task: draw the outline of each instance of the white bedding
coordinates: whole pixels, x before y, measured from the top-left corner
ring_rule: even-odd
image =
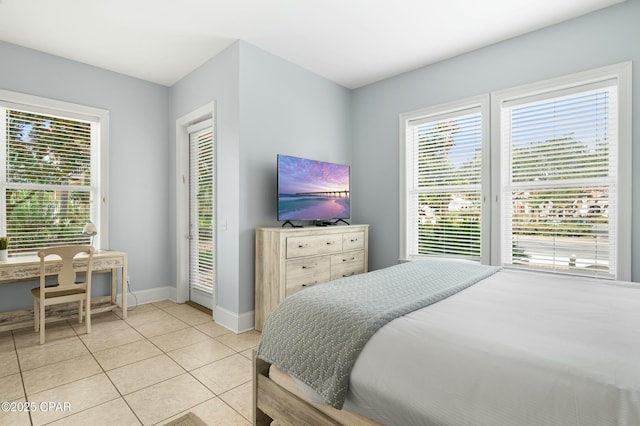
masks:
[[[640,425],[640,285],[608,284],[595,280],[509,270],[503,270],[454,296],[390,322],[373,336],[360,355],[351,374],[349,393],[343,408],[389,425],[539,426],[543,425],[576,426]]]

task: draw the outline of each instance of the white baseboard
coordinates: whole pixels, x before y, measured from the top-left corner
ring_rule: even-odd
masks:
[[[255,321],[255,317],[254,310],[246,313],[240,314],[230,311],[219,306],[216,306],[214,312],[214,319],[216,323],[232,331],[236,334],[252,330],[254,329]]]
[[[176,300],[177,291],[175,287],[167,286],[162,287],[158,287],[150,289],[133,291],[128,293],[127,300],[128,309],[135,306],[159,301],[168,299],[174,301]],[[122,304],[122,293],[117,293],[117,304],[121,306]]]
[[[252,330],[254,329],[255,321],[255,315],[254,311],[238,314],[217,305],[214,310],[214,318],[215,322],[237,334]],[[150,289],[134,291],[128,294],[128,310],[135,306],[165,300],[171,300],[175,302],[177,299],[177,288],[169,286],[164,286]],[[121,307],[122,298],[122,294],[118,292],[117,298],[117,302]]]

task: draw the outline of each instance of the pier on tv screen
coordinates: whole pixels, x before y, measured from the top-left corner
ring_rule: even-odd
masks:
[[[346,219],[350,218],[350,193],[349,188],[350,166],[283,155],[278,155],[278,221],[293,220]]]

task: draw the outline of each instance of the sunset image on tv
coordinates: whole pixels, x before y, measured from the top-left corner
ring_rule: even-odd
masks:
[[[345,219],[350,217],[350,199],[349,184],[350,170],[349,166],[288,156],[278,155],[278,220],[307,220],[330,219]]]

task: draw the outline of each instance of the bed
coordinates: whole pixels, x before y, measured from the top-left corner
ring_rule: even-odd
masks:
[[[446,281],[472,262],[423,260],[339,280],[301,292],[284,301],[267,319],[254,362],[254,424],[294,424],[485,425],[640,426],[640,287],[636,284],[504,269],[481,267],[475,279],[457,278],[447,285]],[[358,318],[361,302],[359,293],[374,293],[381,290],[382,319]],[[427,300],[395,311],[388,319],[386,302],[395,291],[409,291],[409,299]],[[398,289],[398,282],[410,281],[407,276],[428,287],[433,282],[442,282],[424,296],[411,293],[416,285]],[[354,354],[352,363],[331,353],[335,350]],[[346,374],[346,392],[336,391],[345,384],[336,379]],[[364,337],[351,335],[352,329],[365,330]],[[366,341],[351,345],[339,339]],[[338,305],[336,317],[327,311]],[[385,281],[391,289],[377,289]]]

